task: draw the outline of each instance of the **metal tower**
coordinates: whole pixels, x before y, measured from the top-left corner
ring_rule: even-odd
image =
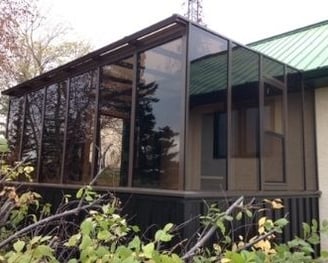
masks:
[[[187,13],[184,15],[190,20],[202,25],[205,25],[203,21],[203,9],[202,4],[203,0],[184,0],[184,1],[183,5],[187,5]]]

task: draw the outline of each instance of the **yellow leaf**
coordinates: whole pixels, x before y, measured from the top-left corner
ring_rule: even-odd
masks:
[[[262,226],[258,228],[258,232],[260,235],[264,233],[265,233],[265,228]]]
[[[266,217],[261,217],[258,222],[259,227],[260,226],[263,226],[264,225],[266,221]]]
[[[226,258],[222,258],[221,261],[221,263],[228,263],[232,262],[231,259]]]
[[[275,209],[280,209],[284,207],[280,202],[272,201],[272,208]]]

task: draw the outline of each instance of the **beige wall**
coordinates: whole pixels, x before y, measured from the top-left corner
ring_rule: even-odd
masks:
[[[322,192],[322,195],[319,201],[320,220],[328,219],[328,138],[327,140],[328,132],[328,87],[326,88],[320,88],[315,91],[315,98],[316,102],[315,106],[316,114],[316,119],[317,143],[317,152],[318,172],[319,188]],[[328,237],[323,239],[321,244],[323,248],[328,249]]]

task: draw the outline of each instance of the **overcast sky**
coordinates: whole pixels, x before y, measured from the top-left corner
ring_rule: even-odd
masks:
[[[183,0],[62,0],[39,0],[43,6],[47,8],[47,14],[55,20],[64,21],[71,25],[80,38],[88,39],[94,47],[98,48],[144,28],[160,20],[170,16],[174,13],[184,14],[187,8],[183,6]],[[257,40],[328,19],[328,0],[312,0],[310,1],[300,0],[208,0],[203,0],[203,19],[208,28],[217,32],[238,42],[245,44]]]

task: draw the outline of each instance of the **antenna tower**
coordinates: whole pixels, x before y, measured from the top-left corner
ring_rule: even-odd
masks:
[[[187,3],[187,12],[185,15],[188,19],[199,24],[204,25],[203,20],[203,8],[202,4],[203,0],[185,0],[183,5],[186,5],[186,1]]]

